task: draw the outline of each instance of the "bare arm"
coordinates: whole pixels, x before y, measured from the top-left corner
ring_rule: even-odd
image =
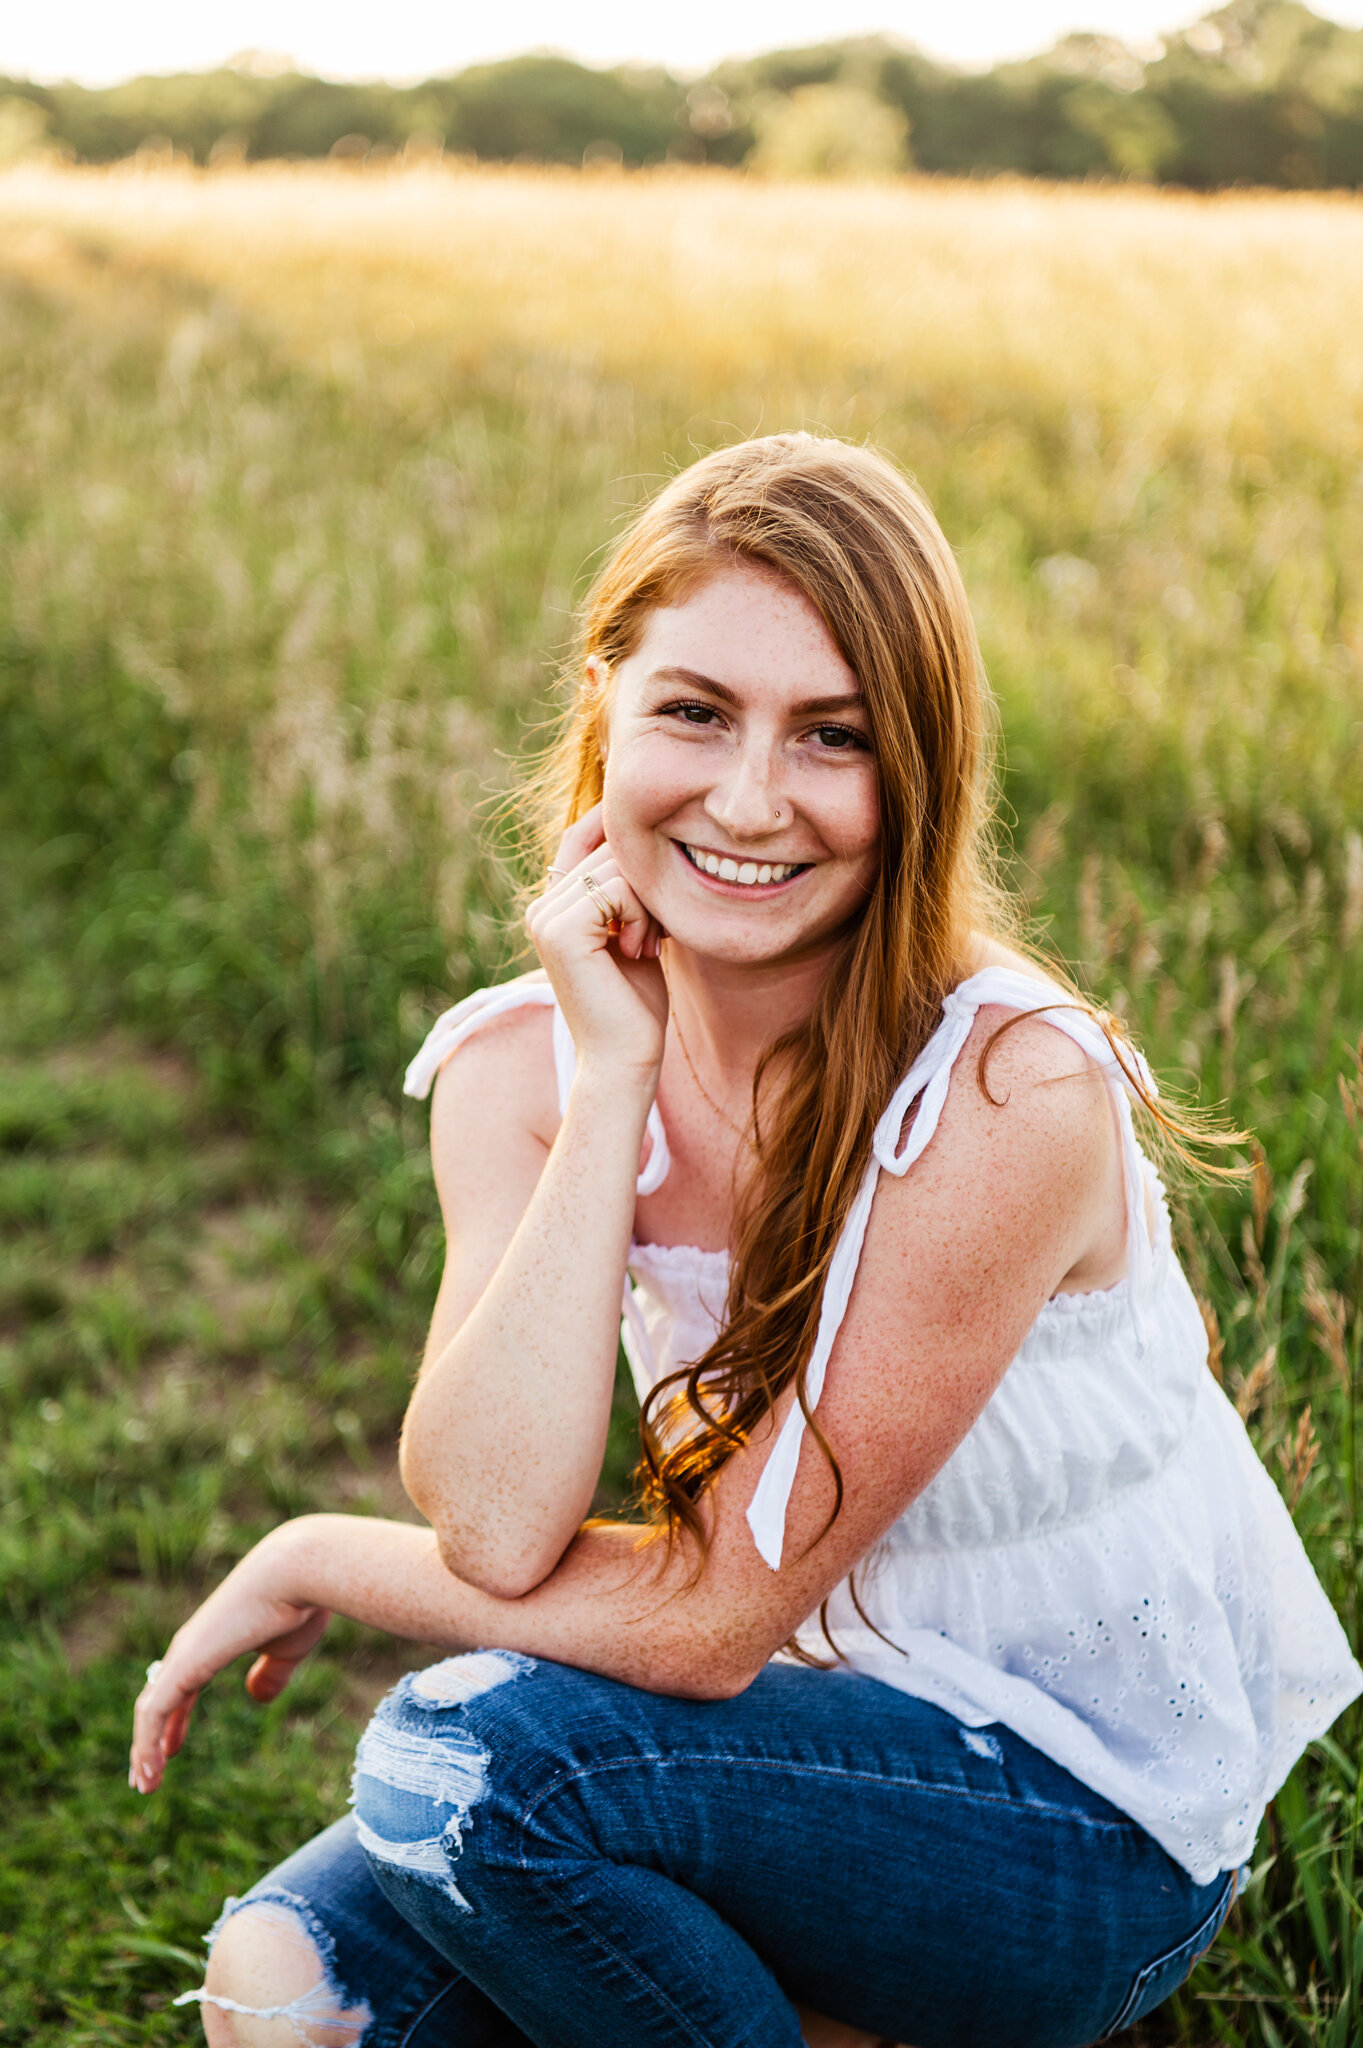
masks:
[[[404,1426],[401,1469],[408,1492],[437,1531],[448,1568],[495,1592],[516,1596],[551,1572],[590,1506],[604,1451],[613,1389],[621,1303],[648,1100],[612,1087],[606,1076],[580,1072],[562,1124],[506,1242],[506,1210],[517,1189],[508,1185],[506,1153],[527,1154],[535,1143],[523,1129],[504,1135],[501,1157],[484,1155],[476,1170],[438,1172],[450,1251],[425,1362]],[[433,1113],[433,1150],[446,1163],[474,1091],[487,1080],[494,1061],[470,1059],[463,1074],[455,1061]]]
[[[579,1064],[570,1102],[555,1136],[556,1105],[542,1099],[548,1062],[529,1034],[545,1031],[544,1013],[503,1022],[455,1057],[438,1081],[432,1126],[433,1155],[447,1236],[447,1264],[420,1377],[404,1423],[401,1469],[408,1492],[432,1525],[448,1570],[495,1595],[515,1598],[552,1573],[589,1508],[604,1455],[641,1149],[662,1055],[667,1001],[651,928],[589,817],[568,834],[558,863],[571,871],[532,907],[527,922],[574,1035]],[[610,938],[576,870],[585,864],[625,914],[619,938]]]
[[[972,1056],[989,1027],[981,1021],[963,1056],[934,1140],[905,1180],[882,1179],[847,1317],[835,1349],[818,1415],[844,1472],[845,1506],[819,1541],[834,1500],[833,1477],[812,1439],[805,1438],[788,1513],[785,1561],[773,1574],[757,1555],[744,1517],[773,1438],[774,1423],[729,1460],[707,1498],[711,1544],[702,1566],[690,1550],[636,1552],[637,1531],[620,1527],[582,1531],[549,1578],[520,1598],[501,1599],[450,1577],[429,1532],[348,1517],[308,1517],[265,1540],[177,1637],[161,1680],[143,1696],[135,1761],[157,1783],[187,1699],[229,1658],[305,1625],[312,1612],[331,1606],[372,1625],[456,1651],[490,1643],[562,1661],[642,1687],[688,1697],[724,1697],[740,1691],[939,1470],[984,1406],[1046,1298],[1122,1217],[1120,1159],[1105,1089],[1066,1040],[1043,1024],[1022,1023],[1001,1043],[990,1071],[1001,1105],[990,1104],[974,1085]]]

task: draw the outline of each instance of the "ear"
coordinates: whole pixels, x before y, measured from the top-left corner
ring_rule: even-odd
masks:
[[[610,675],[610,663],[600,654],[592,654],[586,657],[583,668],[584,691],[593,701],[598,746],[603,767],[608,756],[609,728],[607,691]]]

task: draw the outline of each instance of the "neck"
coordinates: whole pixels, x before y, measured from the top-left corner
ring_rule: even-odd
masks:
[[[749,1087],[758,1059],[772,1041],[807,1018],[841,949],[835,942],[812,957],[754,965],[723,962],[693,952],[669,939],[665,947],[665,965],[673,1004],[680,1013],[685,1039],[694,1057],[703,1059],[706,1072],[732,1085],[735,1093]]]

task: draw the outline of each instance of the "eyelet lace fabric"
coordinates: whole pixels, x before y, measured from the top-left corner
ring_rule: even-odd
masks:
[[[1246,1859],[1268,1802],[1302,1752],[1363,1689],[1363,1674],[1237,1413],[1209,1374],[1203,1320],[1172,1246],[1162,1186],[1136,1141],[1125,1078],[1097,1023],[1035,977],[991,967],[947,995],[941,1024],[886,1109],[859,1194],[830,1270],[806,1392],[816,1404],[850,1292],[880,1172],[906,1173],[934,1134],[956,1059],[982,1003],[1037,1008],[1106,1072],[1119,1110],[1128,1214],[1128,1277],[1096,1295],[1060,1295],[1046,1303],[974,1427],[855,1574],[864,1622],[844,1581],[829,1601],[830,1631],[846,1666],[940,1706],[968,1725],[1005,1724],[1136,1820],[1201,1884]],[[701,1355],[719,1330],[727,1296],[727,1254],[634,1243],[621,1334],[641,1398],[665,1374]],[[554,1002],[546,983],[525,981],[480,993],[441,1018],[408,1072],[407,1092],[425,1095],[440,1064],[471,1031],[518,1002]],[[748,1512],[755,1544],[776,1570],[805,1422],[792,1407]],[[659,1186],[667,1171],[666,1137],[655,1107],[640,1194]],[[562,1102],[573,1077],[571,1041],[555,1008],[554,1050]],[[1146,1185],[1157,1200],[1153,1243],[1144,1223]],[[822,1631],[809,1623],[801,1639],[826,1652]]]

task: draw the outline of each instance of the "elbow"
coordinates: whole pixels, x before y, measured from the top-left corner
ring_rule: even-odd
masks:
[[[738,1670],[725,1666],[713,1666],[688,1673],[682,1683],[666,1688],[676,1696],[700,1702],[719,1702],[735,1699],[749,1688],[757,1674],[750,1668]]]
[[[422,1515],[434,1526],[441,1502],[443,1490],[438,1462],[429,1455],[422,1430],[413,1427],[413,1417],[420,1395],[419,1387],[409,1404],[399,1437],[398,1452],[399,1475],[407,1496]]]
[[[515,1532],[511,1540],[499,1542],[485,1503],[471,1513],[457,1511],[450,1500],[448,1483],[426,1469],[406,1436],[400,1449],[399,1468],[406,1494],[435,1533],[439,1555],[447,1571],[464,1584],[499,1600],[522,1599],[547,1579],[559,1563],[562,1551],[528,1542],[523,1531]]]
[[[439,1555],[447,1571],[462,1583],[495,1599],[509,1602],[525,1598],[548,1578],[558,1562],[557,1558],[547,1563],[520,1552],[499,1554],[495,1548],[473,1539],[472,1532],[434,1525]]]
[[[659,1680],[652,1689],[699,1702],[719,1702],[737,1698],[753,1683],[767,1660],[765,1656],[737,1646],[706,1644],[692,1639],[673,1642],[660,1660]]]

